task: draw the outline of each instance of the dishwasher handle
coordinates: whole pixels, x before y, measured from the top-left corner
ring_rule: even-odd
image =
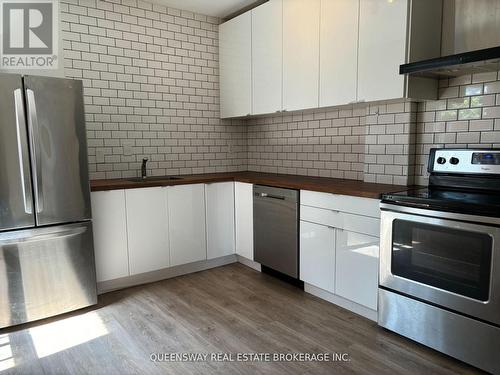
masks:
[[[266,193],[255,193],[255,196],[262,198],[268,198],[280,200],[286,200],[286,197],[282,196],[275,195]]]

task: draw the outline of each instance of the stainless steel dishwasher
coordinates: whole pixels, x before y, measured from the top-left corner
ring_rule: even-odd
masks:
[[[296,279],[299,277],[298,227],[299,192],[295,190],[271,187],[259,185],[254,185],[253,191],[254,195],[253,203],[254,209],[254,259],[262,265]]]

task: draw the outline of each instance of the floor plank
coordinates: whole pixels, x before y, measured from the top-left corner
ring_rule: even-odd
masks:
[[[255,271],[240,264],[233,264],[214,269],[102,295],[98,306],[62,316],[0,331],[0,373],[12,374],[204,374],[217,373],[240,374],[332,374],[410,374],[421,373],[444,374],[471,374],[479,371],[460,362],[380,328],[375,323],[306,293],[273,277]],[[183,362],[154,362],[150,360],[151,353],[243,353],[333,353],[349,353],[349,362]]]

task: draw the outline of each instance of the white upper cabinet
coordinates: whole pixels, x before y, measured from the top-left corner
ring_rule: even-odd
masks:
[[[220,109],[222,118],[245,116],[251,114],[252,110],[252,94],[251,90],[252,82],[252,71],[251,20],[251,12],[247,12],[239,16],[224,23],[219,26],[219,60],[220,76]]]
[[[234,216],[234,182],[223,182],[221,183],[214,183],[205,185],[206,193],[206,213],[207,235],[207,258],[212,259],[236,253],[235,252],[235,239]]]
[[[320,0],[285,0],[283,4],[283,109],[287,111],[319,107],[319,68],[320,42],[319,38],[320,30]]]
[[[221,25],[220,26],[220,61],[221,117],[232,117],[325,107],[352,103],[406,98],[413,99],[437,99],[437,80],[421,77],[409,77],[399,74],[400,65],[440,56],[442,9],[442,0],[271,0]]]
[[[358,87],[358,101],[373,101],[402,98],[425,99],[437,99],[437,80],[423,78],[409,78],[399,74],[399,65],[411,62],[440,56],[442,0],[360,0],[359,25]]]
[[[236,253],[250,260],[254,260],[253,233],[253,184],[247,183],[235,182],[235,220],[236,242]]]
[[[358,29],[359,2],[355,0],[321,0],[320,56],[320,64],[319,95],[320,107],[341,105],[356,101],[357,81]]]
[[[124,190],[113,190],[115,191],[92,192],[91,196],[93,223],[93,228],[96,268],[97,281],[100,282],[129,276],[129,268],[127,242],[127,228],[125,202],[125,194]]]
[[[252,114],[262,114],[276,112],[282,110],[282,83],[283,61],[283,0],[271,0],[251,10],[252,11],[252,91],[253,102]]]
[[[154,188],[146,188],[126,190],[126,201],[129,255],[130,274],[133,275],[169,267],[170,261],[168,231],[167,198],[166,194],[167,188],[156,187]]]
[[[203,184],[193,184],[191,185],[181,185],[168,188],[168,203],[169,225],[170,244],[171,266],[179,265],[207,259],[206,246],[205,211],[205,188]]]
[[[370,101],[399,98],[404,97],[404,76],[399,74],[399,66],[405,63],[405,59],[407,32],[408,0],[395,0],[391,1],[381,0],[360,0],[360,7],[359,32],[358,100],[365,101]]]

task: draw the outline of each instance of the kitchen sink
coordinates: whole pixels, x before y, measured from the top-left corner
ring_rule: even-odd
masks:
[[[167,181],[178,180],[182,179],[182,177],[168,176],[153,176],[144,178],[138,177],[126,179],[129,181],[134,182],[144,182],[163,181]]]

